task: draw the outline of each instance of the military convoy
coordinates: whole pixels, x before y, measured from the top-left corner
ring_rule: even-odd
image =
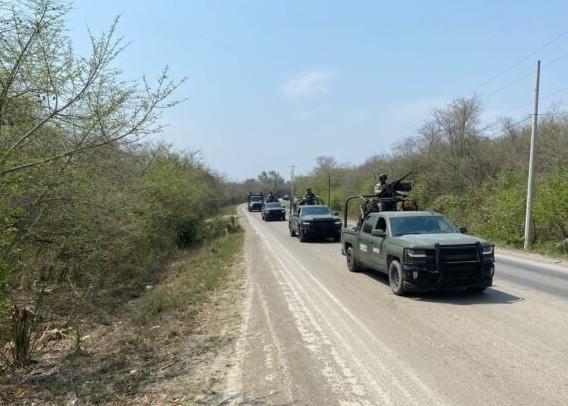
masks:
[[[494,246],[486,240],[469,235],[464,227],[458,227],[440,213],[419,210],[417,205],[408,195],[412,188],[412,184],[402,182],[407,175],[387,185],[385,176],[375,188],[375,194],[350,196],[346,199],[343,209],[343,221],[318,197],[309,190],[303,198],[291,198],[288,226],[290,236],[297,236],[301,242],[317,238],[330,238],[341,243],[341,253],[346,256],[347,267],[350,272],[358,272],[364,269],[386,273],[391,291],[397,295],[404,295],[408,293],[455,288],[465,289],[471,292],[481,293],[492,284],[494,273]],[[269,203],[264,202],[261,216],[266,220],[273,215],[285,220],[285,212]],[[356,224],[348,224],[350,204],[357,199],[362,201],[359,218]],[[251,205],[251,197],[249,193],[249,212]]]

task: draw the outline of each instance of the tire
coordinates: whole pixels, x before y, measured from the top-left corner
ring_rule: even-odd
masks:
[[[334,242],[340,242],[341,240],[341,236],[340,234],[333,237]]]
[[[281,221],[285,221],[286,219],[285,215],[281,216]]]
[[[306,242],[308,238],[307,239],[307,235],[302,231],[304,230],[300,229],[298,230],[299,240],[301,242]]]
[[[395,259],[390,262],[389,266],[388,277],[390,286],[392,291],[395,295],[404,296],[406,293],[404,286],[404,274],[402,270],[402,266],[400,265],[399,261]]]
[[[289,223],[289,232],[291,237],[295,237],[296,236],[296,232],[292,229],[291,225]]]
[[[466,291],[473,294],[479,294],[483,293],[486,289],[488,287],[484,286],[480,286],[482,287],[470,287],[466,288]]]
[[[346,253],[347,266],[349,271],[352,272],[359,272],[361,269],[355,257],[353,248],[352,247],[348,247]]]

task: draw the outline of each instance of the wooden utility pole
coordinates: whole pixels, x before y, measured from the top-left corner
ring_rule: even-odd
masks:
[[[295,193],[295,175],[294,171],[295,169],[295,165],[290,165],[291,171],[290,186],[290,190],[291,194],[289,204],[290,212],[292,212],[292,207],[294,203]]]
[[[535,152],[537,134],[538,114],[540,71],[541,62],[537,61],[536,85],[535,89],[534,110],[531,135],[530,148],[527,191],[524,240],[524,250],[529,250],[531,245],[533,236],[532,219],[532,214],[534,195],[535,182],[534,178],[535,164]]]
[[[331,176],[332,175],[328,174],[328,201],[327,203],[330,208],[331,208]]]

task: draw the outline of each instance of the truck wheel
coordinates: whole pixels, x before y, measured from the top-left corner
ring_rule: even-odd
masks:
[[[354,272],[358,272],[360,271],[360,267],[355,257],[353,248],[352,247],[348,247],[346,253],[347,266],[349,271]]]
[[[289,225],[289,232],[291,237],[295,237],[296,235],[295,231],[292,228],[290,224]]]
[[[298,230],[299,240],[301,242],[306,242],[307,240],[307,236],[303,231],[301,228]]]
[[[341,237],[340,233],[339,235],[335,235],[333,238],[334,241],[336,242],[340,242],[341,238]]]
[[[389,266],[389,270],[388,274],[389,280],[389,284],[394,294],[401,296],[405,295],[404,278],[401,264],[396,260],[392,260]]]

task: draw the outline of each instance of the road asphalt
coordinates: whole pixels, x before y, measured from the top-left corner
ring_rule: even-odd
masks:
[[[429,293],[402,297],[392,295],[385,275],[371,272],[349,273],[338,242],[302,242],[289,236],[287,222],[263,222],[258,213],[249,213],[241,207],[241,221],[246,230],[246,255],[247,275],[240,337],[236,343],[234,361],[228,372],[225,399],[227,404],[333,405],[568,405],[568,267],[539,259],[507,254],[497,254],[494,286],[481,295],[462,292]]]

